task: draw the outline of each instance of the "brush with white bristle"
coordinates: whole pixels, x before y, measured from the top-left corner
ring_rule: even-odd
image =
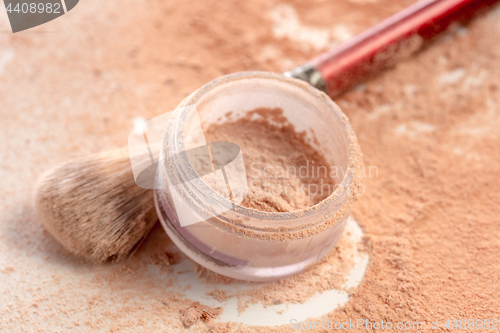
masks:
[[[128,149],[87,156],[61,164],[41,175],[34,190],[33,199],[35,213],[48,231],[70,252],[95,262],[118,261],[130,255],[138,246],[156,222],[157,218],[153,198],[153,191],[139,187],[135,184]]]

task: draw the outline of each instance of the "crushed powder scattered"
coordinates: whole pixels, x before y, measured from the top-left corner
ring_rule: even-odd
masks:
[[[150,118],[158,115],[158,105],[170,109],[196,88],[222,74],[244,70],[284,71],[316,54],[285,38],[274,39],[265,14],[279,4],[274,1],[230,2],[206,1],[148,3],[148,10],[131,11],[112,2],[90,2],[73,10],[70,19],[55,20],[46,24],[59,32],[52,34],[18,34],[2,38],[3,47],[16,55],[5,68],[0,93],[4,96],[2,114],[13,121],[0,122],[2,140],[8,152],[17,152],[2,159],[2,200],[1,241],[2,297],[0,303],[0,320],[5,331],[99,331],[184,331],[179,311],[193,304],[179,292],[165,289],[174,282],[167,269],[153,275],[149,271],[150,255],[176,250],[158,225],[132,259],[120,265],[91,266],[66,253],[34,219],[28,200],[33,183],[41,170],[77,153],[119,148],[131,129],[129,120],[138,115]],[[352,292],[350,302],[320,319],[343,321],[359,318],[374,321],[401,321],[497,317],[500,312],[500,276],[498,224],[500,193],[498,182],[499,149],[500,60],[500,23],[498,10],[441,40],[420,54],[336,100],[349,117],[363,149],[366,165],[378,165],[378,177],[364,180],[366,191],[354,207],[354,215],[366,233],[370,264],[361,286]],[[413,2],[375,1],[285,1],[295,7],[301,21],[320,27],[331,27],[332,12],[355,34]],[[292,332],[288,325],[268,327],[198,321],[190,327],[190,332],[256,332],[263,333]],[[330,274],[319,274],[318,279],[328,283]],[[302,290],[308,281],[299,281],[294,290]],[[272,50],[265,59],[261,56],[264,48]],[[441,81],[456,72],[465,74]],[[140,9],[143,3],[131,2]],[[96,19],[88,26],[88,17]]]
[[[184,326],[189,327],[196,323],[200,318],[204,323],[209,323],[216,317],[221,314],[223,310],[221,307],[213,308],[203,305],[198,302],[194,302],[190,305],[180,310],[180,317],[182,322]]]

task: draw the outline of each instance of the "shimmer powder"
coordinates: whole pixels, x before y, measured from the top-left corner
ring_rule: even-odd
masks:
[[[279,108],[270,109],[266,108],[259,108],[246,113],[245,117],[235,120],[231,120],[232,112],[226,113],[226,121],[222,124],[210,126],[206,132],[208,140],[215,142],[219,141],[236,143],[241,147],[245,166],[249,190],[245,199],[241,204],[242,206],[268,212],[288,212],[313,206],[331,194],[335,188],[335,180],[329,176],[338,170],[329,166],[325,158],[310,145],[304,141],[305,133],[297,133],[294,127],[283,115],[283,110]]]
[[[339,239],[353,205],[357,198],[362,157],[356,137],[346,117],[335,103],[323,93],[306,83],[277,74],[265,72],[240,72],[219,78],[207,84],[187,97],[172,115],[165,130],[160,161],[162,165],[159,179],[165,179],[167,184],[180,183],[166,190],[156,190],[157,211],[163,226],[170,237],[181,250],[200,265],[222,275],[248,281],[272,281],[302,272],[327,254]],[[200,147],[198,139],[200,135],[192,136],[197,124],[201,124],[206,142],[210,144],[213,165],[214,147],[223,142],[238,145],[240,150],[234,162],[243,157],[236,167],[229,160],[225,170],[214,168],[212,173],[205,178],[196,170],[197,158],[194,163],[188,153]],[[231,178],[248,186],[243,197],[241,187],[233,191]],[[230,195],[223,193],[225,181],[213,182],[214,177],[222,178],[223,172]],[[187,225],[183,217],[188,215],[196,222]]]

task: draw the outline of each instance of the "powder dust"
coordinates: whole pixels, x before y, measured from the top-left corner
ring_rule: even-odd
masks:
[[[228,118],[224,123],[209,126],[205,133],[208,142],[230,142],[240,145],[247,175],[248,194],[240,205],[261,211],[274,212],[288,212],[313,206],[331,194],[335,189],[335,181],[323,170],[331,170],[324,157],[303,140],[306,133],[297,133],[294,126],[283,115],[283,110],[279,108],[273,109],[260,108],[246,113],[244,117],[236,120],[230,120],[231,112],[227,113]]]
[[[178,290],[167,290],[175,284],[171,259],[159,260],[154,256],[178,252],[159,225],[155,227],[136,254],[125,263],[110,265],[89,265],[66,253],[33,217],[28,201],[36,177],[42,170],[77,154],[122,148],[135,116],[151,118],[161,113],[158,108],[170,110],[189,93],[222,74],[244,70],[266,70],[280,72],[300,64],[317,54],[286,38],[275,38],[266,14],[283,2],[295,7],[301,21],[318,27],[331,28],[332,17],[357,33],[411,3],[407,1],[277,1],[225,2],[208,0],[184,2],[166,1],[144,3],[133,0],[129,8],[113,2],[89,1],[76,7],[70,14],[41,26],[58,33],[2,35],[2,49],[15,55],[3,66],[2,115],[10,121],[0,122],[2,142],[1,176],[0,267],[0,322],[4,331],[185,331],[180,311],[194,304]],[[354,207],[353,214],[365,233],[370,262],[365,277],[346,305],[320,318],[340,322],[359,318],[374,321],[423,321],[497,318],[500,311],[500,240],[498,236],[500,191],[497,168],[500,163],[500,45],[500,14],[499,9],[446,36],[431,47],[335,100],[349,117],[364,153],[365,165],[378,167],[378,177],[363,179],[366,190]],[[249,332],[270,333],[293,332],[288,325],[263,327],[198,319],[189,332]],[[331,273],[321,274],[321,263],[295,278],[294,291],[301,292],[309,285],[305,277],[316,269],[316,281],[308,295],[322,289],[321,283],[338,285]],[[288,279],[275,285],[281,296]],[[330,261],[338,251],[333,251],[325,260]],[[261,52],[271,50],[264,59]],[[370,332],[365,327],[355,332]]]
[[[194,302],[187,307],[180,309],[180,317],[182,322],[184,326],[189,327],[196,323],[200,318],[204,323],[209,323],[220,314],[224,310],[220,307],[216,308],[215,309],[201,304],[198,302]]]
[[[252,283],[236,280],[220,275],[209,270],[200,265],[196,264],[196,269],[199,280],[207,284],[226,285],[243,285],[247,287],[241,290],[235,295],[223,294],[223,299],[234,296],[238,298],[238,310],[241,314],[250,304],[262,303],[265,307],[285,303],[302,303],[319,292],[335,289],[344,291],[343,284],[346,280],[345,278],[354,265],[353,250],[354,244],[349,235],[343,235],[332,251],[321,260],[305,272],[288,278],[273,282],[265,283]],[[217,299],[219,291],[215,290],[207,293]],[[364,247],[361,243],[358,249]]]
[[[428,49],[336,100],[349,117],[364,153],[366,165],[378,167],[377,177],[364,179],[366,190],[354,207],[353,214],[365,231],[365,248],[370,256],[370,264],[360,287],[350,291],[352,297],[347,304],[321,318],[339,322],[360,319],[375,321],[444,321],[448,319],[495,318],[500,311],[500,291],[497,287],[500,282],[498,224],[500,192],[497,180],[500,161],[500,136],[496,126],[500,124],[500,87],[498,83],[500,50],[494,42],[500,31],[497,11],[443,37]],[[261,302],[266,305],[282,302],[301,302],[320,290],[339,287],[342,282],[342,268],[335,275],[330,272],[321,272],[321,268],[332,262],[337,268],[341,260],[335,259],[345,244],[341,241],[336,249],[322,261],[303,274],[249,291],[247,295],[240,295],[240,310],[244,311],[249,302]],[[207,327],[213,332],[291,332],[290,326],[264,327],[218,323]],[[235,283],[198,266],[199,276],[207,283]],[[316,283],[310,284],[311,279],[316,279]],[[364,327],[358,331],[370,331]]]

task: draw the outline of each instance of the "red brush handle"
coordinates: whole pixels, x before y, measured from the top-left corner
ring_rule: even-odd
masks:
[[[454,22],[465,23],[481,10],[488,8],[500,0],[422,0],[396,14],[348,41],[318,57],[288,74],[305,80],[319,88],[324,90],[333,97],[338,95],[367,77],[377,72],[393,65],[399,60],[415,52],[440,33],[444,31]],[[296,75],[301,70],[303,75]]]

